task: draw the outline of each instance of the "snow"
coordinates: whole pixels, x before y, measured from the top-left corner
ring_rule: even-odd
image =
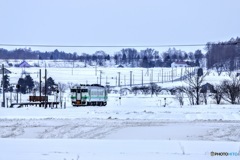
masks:
[[[211,156],[211,152],[226,152],[239,154],[240,150],[240,106],[227,104],[215,105],[212,100],[208,105],[190,106],[186,97],[184,98],[185,104],[181,107],[175,97],[166,93],[158,95],[136,95],[131,94],[123,95],[110,93],[109,96],[108,105],[103,107],[96,106],[82,107],[72,107],[69,96],[69,90],[62,95],[67,107],[49,108],[43,108],[32,106],[20,108],[0,108],[0,147],[1,149],[0,160],[10,159],[27,160],[89,160],[96,159],[100,160],[113,159],[119,160],[146,159],[156,160],[163,159],[177,159],[181,160],[196,159],[226,159],[226,156]],[[95,74],[95,68],[47,68],[48,74],[57,82],[66,83],[96,83],[97,77]],[[141,84],[141,75],[142,69],[146,74],[147,70],[138,68],[129,69],[125,68],[100,68],[103,72],[104,77],[103,84],[108,79],[111,84],[115,84],[115,78],[109,78],[117,76],[117,72],[121,72],[122,84],[124,84],[124,76],[128,76],[131,69],[135,75],[135,84]],[[16,83],[18,79],[21,75],[22,69],[16,68],[8,68],[14,73],[9,75],[11,82]],[[30,73],[34,80],[38,81],[38,74],[39,68],[26,68],[25,70]],[[219,77],[211,72],[207,78],[213,82],[217,83],[221,80],[225,79],[226,75]],[[160,83],[165,88],[183,84],[181,82],[174,82]],[[162,68],[153,68],[153,72],[156,76]],[[27,101],[29,95],[21,95],[21,101]],[[150,82],[149,75],[144,77],[146,83]],[[239,155],[229,157],[231,159],[239,159]],[[154,81],[157,81],[158,77],[154,77]],[[54,101],[54,96],[49,98]],[[6,98],[11,96],[7,93]],[[166,107],[164,107],[165,101],[166,97]],[[42,76],[44,71],[42,67]]]
[[[1,150],[3,154],[0,155],[0,159],[16,159],[21,160],[32,159],[53,160],[51,159],[68,160],[82,160],[80,159],[89,160],[96,159],[100,160],[107,159],[115,159],[119,160],[128,159],[137,159],[141,160],[150,159],[152,160],[165,159],[169,160],[174,159],[211,159],[222,158],[226,159],[226,157],[211,157],[209,153],[213,151],[213,148],[215,152],[238,152],[239,148],[239,143],[233,142],[216,142],[206,141],[202,142],[196,141],[178,141],[140,140],[103,140],[81,139],[74,140],[64,139],[56,139],[52,140],[46,139],[41,140],[31,139],[1,139]],[[239,158],[239,156],[232,156],[231,159],[235,159]],[[6,154],[9,156],[4,156]]]

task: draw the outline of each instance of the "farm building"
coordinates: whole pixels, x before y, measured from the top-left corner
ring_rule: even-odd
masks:
[[[4,67],[4,74],[11,74],[11,71],[5,68]],[[3,72],[1,71],[3,71],[1,67],[0,72],[1,75]]]
[[[25,61],[23,61],[19,64],[15,66],[18,67],[25,67],[23,68],[28,67],[33,67]]]
[[[171,65],[171,67],[188,67],[188,64],[185,62],[173,62]]]

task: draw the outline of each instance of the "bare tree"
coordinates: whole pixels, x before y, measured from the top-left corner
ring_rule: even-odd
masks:
[[[58,82],[60,83],[58,83],[58,88],[59,92],[65,92],[67,88],[67,85],[63,83]]]
[[[200,74],[199,73],[199,68],[195,74],[187,73],[186,74],[188,75],[184,81],[186,82],[184,83],[187,83],[189,87],[185,87],[185,93],[189,96],[190,96],[192,100],[193,97],[193,104],[199,105],[200,103],[200,91],[202,84],[204,80],[204,79],[208,73],[208,72]],[[188,72],[190,71],[185,71]]]
[[[224,65],[220,63],[216,64],[213,66],[215,67],[219,77],[221,74],[224,70]]]
[[[62,101],[62,95],[63,97],[62,93],[64,93],[66,91],[67,87],[67,85],[63,83],[58,82],[60,83],[58,83],[58,88],[60,95],[60,101]]]
[[[223,81],[221,85],[221,89],[224,91],[223,94],[223,99],[232,104],[236,104],[238,102],[236,102],[240,94],[240,78],[235,76],[231,76],[231,80],[227,80]]]
[[[180,91],[181,92],[182,92],[186,94],[191,105],[194,105],[195,104],[194,97],[194,93],[192,92],[192,88],[188,86],[181,86],[183,87],[179,87],[176,89]]]
[[[184,105],[184,100],[183,102],[184,94],[184,88],[182,87],[177,87],[175,92],[176,98],[179,102],[181,107]]]
[[[220,104],[221,100],[222,100],[224,91],[221,85],[215,85],[214,88],[213,99],[215,99],[217,104]]]
[[[72,82],[68,82],[67,85],[70,90],[74,85],[74,83]]]
[[[207,95],[207,89],[201,89],[202,97],[204,101],[205,105],[207,105],[207,97],[208,93]]]

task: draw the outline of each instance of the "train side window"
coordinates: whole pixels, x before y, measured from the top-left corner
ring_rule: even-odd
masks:
[[[76,89],[71,89],[71,92],[76,92]]]
[[[81,89],[81,92],[88,92],[88,89]]]

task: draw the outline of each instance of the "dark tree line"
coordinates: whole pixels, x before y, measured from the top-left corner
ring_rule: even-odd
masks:
[[[24,94],[29,93],[33,93],[31,92],[39,90],[39,83],[33,81],[32,77],[30,75],[26,75],[24,78],[20,78],[18,79],[18,83],[14,86],[10,84],[10,80],[8,75],[4,75],[3,80],[1,81],[1,88],[4,80],[4,87],[3,87],[5,92],[13,92],[14,90],[20,93]],[[60,84],[56,84],[52,78],[53,77],[49,77],[48,79],[47,77],[47,95],[50,95],[54,93],[52,92],[56,92],[58,89],[62,89],[57,87]],[[45,84],[42,84],[41,90],[43,94],[44,92],[45,94]],[[3,88],[0,89],[1,90]]]
[[[170,48],[166,51],[161,53],[155,49],[149,48],[139,51],[133,48],[124,48],[113,55],[106,54],[104,51],[97,51],[92,54],[85,53],[77,54],[76,52],[72,53],[69,53],[55,49],[55,50],[50,52],[32,51],[31,48],[23,48],[12,50],[7,50],[0,47],[0,59],[34,59],[45,60],[49,59],[54,60],[60,60],[58,59],[67,60],[80,61],[85,63],[85,65],[95,65],[104,66],[108,62],[112,62],[116,65],[122,65],[130,67],[143,67],[147,68],[152,67],[170,67],[172,62],[181,61],[185,61],[190,66],[199,66],[202,59],[206,56],[207,66],[209,68],[216,68],[221,74],[221,71],[231,71],[240,68],[240,38],[238,37],[225,42],[211,43],[207,43],[205,48],[207,52],[205,56],[200,50],[196,50],[194,53],[192,52],[187,53],[187,52]]]
[[[122,64],[131,67],[142,67],[146,68],[157,67],[171,67],[171,63],[174,62],[181,61],[185,61],[190,66],[200,66],[199,62],[204,56],[201,51],[202,50],[196,50],[195,53],[189,52],[191,53],[186,53],[186,52],[179,50],[174,49],[176,48],[170,48],[166,51],[160,54],[159,52],[151,48],[148,48],[139,52],[135,49],[129,48],[125,49],[123,49],[119,52],[114,55],[114,60],[116,65]]]
[[[3,79],[1,81],[1,87],[3,87],[5,92],[11,91],[10,92],[14,89],[13,88],[11,85],[10,87],[10,80],[8,75],[6,75],[8,74],[4,75]],[[4,86],[2,85],[4,84]],[[4,80],[4,83],[3,82]]]
[[[77,59],[80,57],[76,54],[78,53],[67,53],[62,51],[58,51],[57,49],[51,52],[50,52],[32,51],[31,48],[21,48],[13,50],[8,50],[1,48],[0,49],[0,58],[3,59],[38,59],[42,60],[53,59],[63,59],[70,60]]]
[[[93,65],[106,66],[107,62],[111,62],[111,64],[128,66],[129,67],[142,67],[146,68],[155,67],[170,67],[172,62],[181,61],[185,61],[191,66],[199,66],[199,62],[204,56],[200,50],[198,50],[193,53],[191,52],[187,53],[181,50],[177,50],[174,48],[170,48],[166,51],[160,54],[157,50],[150,48],[144,50],[138,51],[133,48],[125,48],[111,56],[103,51],[96,51],[95,53],[91,54],[84,53],[80,54],[75,53],[67,53],[63,51],[58,51],[57,49],[51,52],[32,51],[31,48],[26,49],[26,48],[21,49],[9,50],[4,49],[0,48],[0,59],[27,59],[50,60],[68,60],[84,62],[86,67],[86,65]]]
[[[26,75],[25,78],[19,78],[17,87],[17,91],[23,93],[23,94],[30,93],[31,93],[32,89],[33,91],[34,86],[34,82],[31,76],[30,75]]]
[[[207,63],[207,67],[210,68],[216,68],[220,74],[221,71],[232,71],[236,69],[239,69],[240,65],[240,38],[238,37],[235,39],[233,38],[228,41],[224,42],[214,43],[207,43],[206,45],[207,55],[206,53]]]

